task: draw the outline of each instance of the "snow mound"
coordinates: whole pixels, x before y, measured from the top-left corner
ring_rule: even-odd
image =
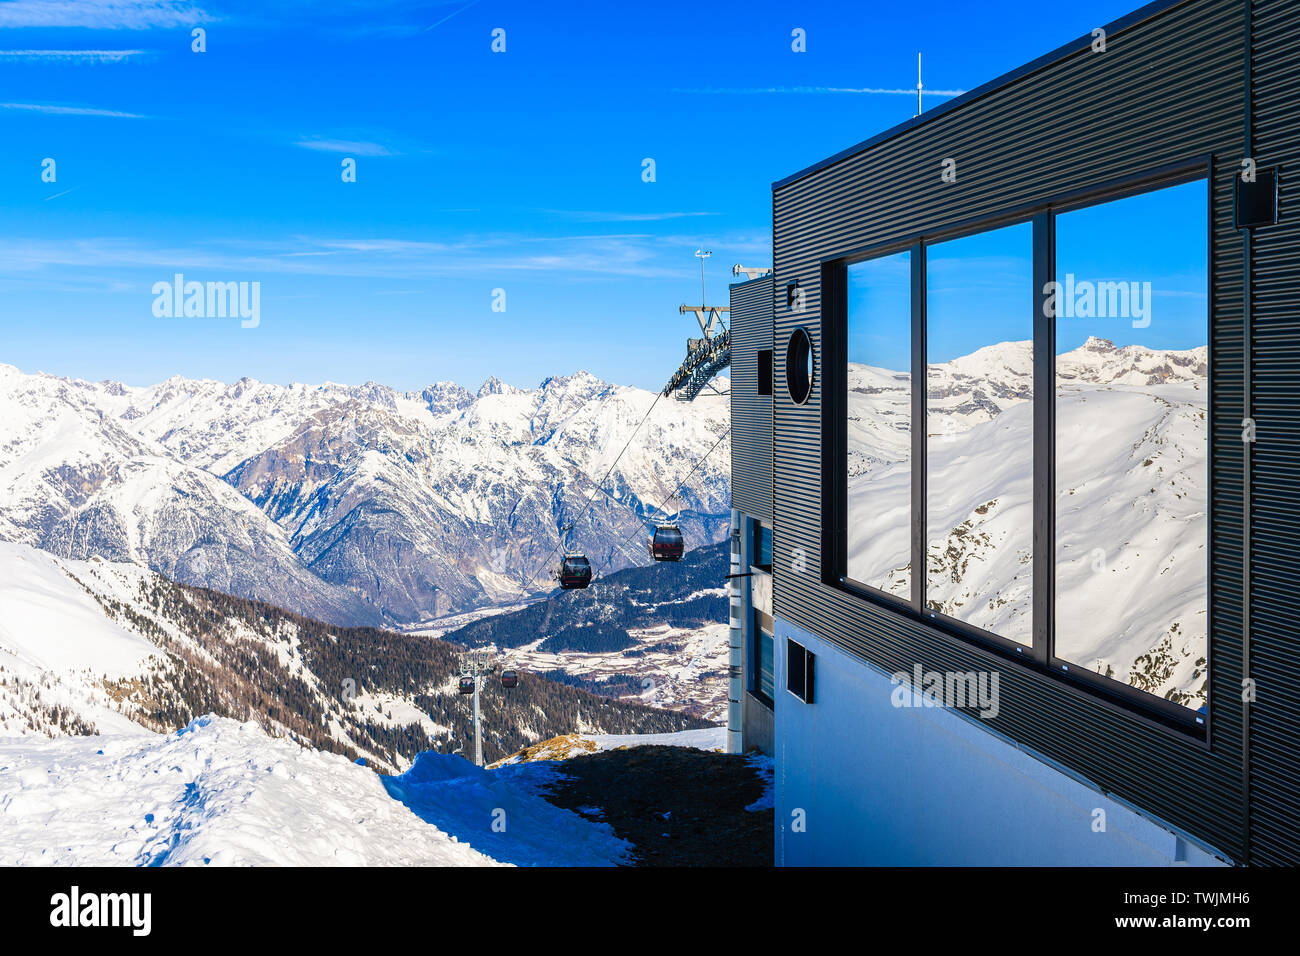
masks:
[[[387,794],[378,776],[338,755],[304,749],[287,740],[270,738],[255,724],[208,716],[168,736],[0,740],[0,865],[385,865],[490,865],[495,861],[429,825]]]

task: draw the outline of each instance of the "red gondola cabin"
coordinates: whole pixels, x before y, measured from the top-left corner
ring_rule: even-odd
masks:
[[[592,579],[592,569],[587,557],[580,555],[566,555],[563,561],[557,576],[562,589],[582,589],[587,587]]]
[[[655,530],[653,537],[649,543],[650,554],[655,561],[679,561],[683,555],[684,549],[684,540],[680,529],[674,525],[658,525]]]

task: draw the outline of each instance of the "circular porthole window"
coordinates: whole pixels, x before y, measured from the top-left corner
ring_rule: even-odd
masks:
[[[808,401],[812,393],[814,381],[815,359],[811,340],[806,330],[800,326],[792,332],[788,342],[785,367],[787,387],[790,397],[796,404],[803,405]]]

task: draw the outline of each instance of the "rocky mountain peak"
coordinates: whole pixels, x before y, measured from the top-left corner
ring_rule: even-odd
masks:
[[[495,376],[491,376],[482,384],[477,393],[477,397],[480,398],[490,395],[503,395],[516,394],[522,390],[503,382]]]
[[[459,384],[449,381],[441,381],[428,386],[419,393],[419,398],[434,415],[442,415],[468,407],[476,400],[474,394]]]
[[[1110,353],[1118,350],[1113,341],[1096,336],[1089,336],[1080,348],[1089,352]]]

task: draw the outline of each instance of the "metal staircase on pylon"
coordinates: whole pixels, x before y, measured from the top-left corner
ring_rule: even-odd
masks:
[[[681,305],[679,314],[695,314],[703,337],[687,339],[687,356],[670,378],[662,391],[663,396],[673,395],[678,401],[692,402],[719,373],[731,365],[731,346],[730,333],[723,323],[723,313],[729,313],[729,307],[707,305],[704,281],[704,260],[713,254],[709,251],[697,250],[696,257],[701,259],[701,306]],[[733,275],[754,279],[770,273],[770,269],[747,269],[738,264],[733,267]]]

